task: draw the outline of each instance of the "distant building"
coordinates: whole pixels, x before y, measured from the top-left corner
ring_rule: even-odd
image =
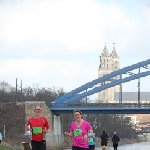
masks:
[[[126,122],[127,120],[127,124],[128,123],[133,126],[132,127],[134,130],[136,128],[136,124],[140,121],[138,119],[137,121],[137,116],[135,115],[125,115],[124,118]]]
[[[114,42],[113,45],[113,49],[111,54],[109,54],[107,49],[106,42],[102,53],[100,56],[100,62],[98,72],[98,78],[99,78],[107,74],[111,74],[110,73],[120,69],[120,65],[119,58],[116,51],[115,44]],[[112,87],[102,91],[98,93],[98,101],[104,103],[108,103],[115,102],[114,97],[115,92],[120,92],[120,86],[118,85],[113,87]],[[117,79],[120,77],[116,77]],[[109,83],[109,82],[110,81],[106,82]]]
[[[122,92],[122,99],[124,103],[137,103],[138,105],[138,92]],[[140,92],[140,103],[150,103],[150,100],[149,102],[150,98],[150,92]],[[117,92],[113,94],[116,94],[114,95],[114,99],[117,101],[119,101],[119,96],[120,94],[121,93]]]

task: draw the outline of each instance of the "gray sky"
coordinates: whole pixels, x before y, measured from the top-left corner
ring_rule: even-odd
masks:
[[[39,84],[40,87],[63,87],[66,92],[70,91],[80,86],[97,78],[98,76],[99,59],[106,41],[106,44],[110,54],[113,48],[113,43],[116,43],[116,49],[120,59],[121,68],[146,60],[150,58],[150,0],[126,0],[122,1],[118,0],[5,0],[0,0],[0,77],[1,81],[6,81],[15,87],[15,79],[18,78],[18,84],[22,79],[24,87],[29,86],[33,86],[33,84]],[[123,85],[123,91],[137,91],[137,80],[124,84]],[[150,77],[141,78],[141,91],[150,91],[150,86],[147,84],[150,78]]]

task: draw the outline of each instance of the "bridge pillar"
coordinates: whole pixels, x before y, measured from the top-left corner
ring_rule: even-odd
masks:
[[[62,134],[62,127],[61,120],[61,116],[59,116],[53,115],[53,125],[54,129],[53,127],[53,132],[55,135],[59,135]]]
[[[61,146],[62,148],[64,141],[64,136],[62,132],[62,123],[61,116],[57,116],[52,114],[52,121],[51,128],[52,126],[51,131],[51,133],[46,135],[47,146],[51,149],[60,149]]]
[[[26,122],[28,118],[34,115],[34,111],[33,111],[36,105],[38,105],[42,106],[43,111],[42,114],[44,116],[47,118],[50,124],[51,128],[51,132],[47,134],[46,133],[46,137],[47,147],[54,150],[59,150],[62,146],[63,148],[64,138],[64,137],[62,129],[63,125],[62,127],[62,118],[61,116],[57,116],[52,113],[51,111],[43,101],[28,101],[26,102],[25,103],[25,115],[26,113],[25,122]],[[31,136],[30,134],[29,137]]]

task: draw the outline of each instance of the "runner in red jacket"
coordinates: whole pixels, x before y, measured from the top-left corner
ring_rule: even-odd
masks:
[[[50,133],[50,126],[46,117],[42,116],[41,115],[42,111],[42,107],[40,106],[36,106],[34,110],[35,114],[36,115],[28,119],[26,126],[26,131],[31,130],[32,134],[31,144],[32,148],[32,150],[46,150],[46,144],[45,137],[46,133]]]

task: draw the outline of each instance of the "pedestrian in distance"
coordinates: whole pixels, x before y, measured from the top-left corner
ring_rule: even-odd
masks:
[[[0,134],[0,145],[2,140],[3,137],[1,133]]]
[[[36,106],[34,110],[35,115],[33,117],[29,118],[26,125],[26,129],[27,131],[31,130],[32,136],[31,142],[32,150],[46,150],[46,144],[45,137],[46,133],[50,133],[50,126],[47,118],[41,115],[42,113],[42,107],[40,106]]]
[[[116,133],[115,131],[112,139],[114,150],[117,150],[118,144],[120,140],[119,136],[116,135]]]
[[[83,116],[81,111],[79,110],[74,110],[74,117],[75,121],[73,121],[70,125],[70,132],[65,132],[65,135],[72,138],[72,150],[89,150],[88,139],[88,137],[93,136],[93,132],[92,127],[89,122],[83,119]]]
[[[108,141],[110,138],[108,134],[107,135],[106,130],[103,130],[103,132],[100,137],[101,141],[102,150],[107,150],[107,145]]]

